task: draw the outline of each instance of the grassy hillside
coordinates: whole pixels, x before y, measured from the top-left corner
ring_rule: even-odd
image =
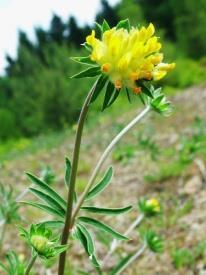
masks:
[[[162,255],[154,256],[147,253],[129,269],[127,274],[155,274],[187,274],[191,271],[195,273],[204,270],[206,245],[205,240],[206,219],[205,188],[204,184],[206,179],[205,169],[206,161],[206,111],[204,102],[206,98],[206,86],[191,88],[170,98],[175,105],[175,112],[169,119],[161,117],[156,114],[152,114],[148,117],[125,138],[119,144],[104,167],[103,172],[111,162],[114,166],[115,175],[111,186],[107,188],[102,196],[95,202],[96,206],[105,205],[109,207],[119,207],[132,203],[135,208],[138,198],[144,196],[159,198],[163,207],[163,213],[158,217],[151,219],[141,227],[140,231],[147,227],[155,229],[165,237],[165,251]],[[1,153],[1,182],[12,186],[15,190],[15,195],[17,196],[30,184],[23,173],[27,171],[40,175],[43,168],[48,164],[55,173],[56,181],[52,184],[64,196],[66,195],[63,181],[64,161],[64,155],[71,157],[75,130],[75,126],[60,133],[37,137],[32,140],[23,139],[0,147]],[[119,103],[122,109],[115,107],[104,113],[97,115],[91,111],[89,115],[91,119],[87,124],[84,135],[77,186],[79,194],[85,185],[92,168],[98,159],[101,151],[107,145],[109,141],[139,110],[138,104],[133,103],[132,107],[121,98]],[[13,225],[8,227],[6,238],[3,248],[3,254],[10,248],[14,248],[26,256],[28,252],[22,245],[22,241],[15,238],[18,230]],[[90,265],[84,260],[85,255],[78,245],[71,248],[74,253],[74,258],[67,274],[79,274],[76,267],[91,269]],[[37,221],[44,217],[42,212],[26,206],[21,206],[20,211],[23,225],[25,219]],[[101,260],[104,256],[109,241],[103,234],[97,237],[97,254]],[[119,229],[126,227],[135,217],[135,211],[125,215],[123,220],[121,217],[115,225]],[[138,230],[124,246],[125,251],[132,251],[138,245],[139,235]],[[120,249],[115,256],[111,258],[108,267],[123,253]],[[115,221],[111,218],[106,221],[112,225]],[[105,244],[100,246],[98,238]],[[55,266],[49,267],[55,273]],[[27,193],[24,198],[28,197]]]

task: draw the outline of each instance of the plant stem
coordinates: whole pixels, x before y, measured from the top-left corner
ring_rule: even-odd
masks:
[[[29,275],[30,272],[32,267],[33,267],[34,264],[36,260],[37,256],[37,254],[33,256],[32,256],[30,260],[24,275]]]
[[[129,260],[123,267],[122,265],[122,268],[114,275],[118,275],[122,274],[123,271],[134,261],[142,255],[145,250],[147,246],[146,244],[143,244],[141,248],[138,250],[137,251]]]
[[[114,241],[113,239],[110,250],[104,258],[102,262],[102,269],[103,267],[107,261],[116,249],[117,249],[121,242],[120,240],[118,241],[115,239]],[[125,232],[125,233],[122,235],[127,236],[139,225],[140,225],[140,224],[144,218],[144,216],[142,213],[141,215],[137,217],[137,218],[130,226]]]
[[[72,224],[74,224],[75,218],[79,211],[82,205],[87,194],[91,188],[94,183],[99,172],[104,162],[108,156],[120,139],[144,117],[150,110],[150,106],[147,106],[144,110],[129,123],[112,141],[108,146],[102,155],[94,170],[92,175],[80,198],[76,207],[74,211],[74,213],[72,217]]]
[[[6,219],[2,225],[2,227],[0,239],[0,251],[2,249],[4,238],[6,232],[6,228],[7,224]]]
[[[70,233],[72,227],[71,218],[72,216],[73,202],[77,172],[78,165],[81,140],[83,129],[84,124],[88,111],[89,107],[89,103],[91,98],[97,82],[95,82],[95,83],[89,92],[86,98],[84,103],[79,117],[77,130],[75,139],[75,143],[74,147],[72,164],[71,173],[69,183],[69,189],[67,201],[67,208],[65,222],[64,228],[62,233],[62,237],[61,244],[63,245],[67,243]],[[63,275],[64,274],[65,266],[66,255],[66,251],[65,251],[60,254],[59,260],[58,273],[59,275]]]

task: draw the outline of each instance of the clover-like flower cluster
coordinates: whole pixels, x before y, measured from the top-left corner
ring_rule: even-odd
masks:
[[[140,211],[144,214],[144,215],[149,217],[154,216],[160,213],[161,211],[161,207],[159,201],[155,198],[147,199],[141,198],[143,199],[140,199],[139,203],[138,203]]]
[[[159,80],[164,77],[167,73],[175,67],[175,63],[168,64],[162,62],[164,54],[160,53],[161,45],[157,36],[154,36],[155,28],[151,22],[148,27],[136,28],[123,24],[103,32],[101,40],[97,38],[94,30],[93,29],[91,35],[87,36],[86,42],[92,49],[90,57],[92,61],[96,62],[97,64],[101,66],[101,71],[109,76],[110,81],[114,84],[116,89],[120,89],[124,87],[131,88],[134,93],[138,93],[142,90],[138,85],[138,80]]]

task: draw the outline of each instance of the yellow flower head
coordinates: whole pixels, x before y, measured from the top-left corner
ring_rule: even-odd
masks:
[[[152,208],[153,211],[157,213],[159,213],[161,210],[161,208],[158,200],[154,198],[152,198],[146,201],[146,206]]]
[[[86,39],[86,43],[90,46],[92,51],[91,52],[90,59],[101,67],[101,71],[109,77],[110,81],[114,84],[116,89],[120,89],[124,87],[130,88],[137,94],[142,91],[138,86],[138,80],[159,80],[164,77],[167,73],[175,67],[175,63],[168,64],[166,63],[162,63],[163,55],[160,51],[161,47],[161,43],[158,41],[158,37],[154,36],[155,30],[153,25],[151,22],[147,28],[143,27],[139,29],[134,27],[130,28],[116,27],[107,30],[103,32],[101,40],[96,38],[94,29],[92,32]]]

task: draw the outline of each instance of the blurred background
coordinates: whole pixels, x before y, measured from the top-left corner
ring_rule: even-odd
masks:
[[[81,70],[79,65],[72,62],[69,57],[84,54],[81,44],[94,26],[91,22],[96,21],[101,23],[104,17],[112,27],[122,18],[129,18],[132,25],[139,26],[153,22],[161,39],[166,62],[177,62],[177,67],[163,82],[165,90],[170,92],[203,82],[206,75],[206,18],[205,14],[206,6],[205,0],[196,1],[192,0],[171,0],[167,1],[161,0],[144,0],[101,1],[95,0],[87,5],[85,1],[76,1],[72,4],[67,1],[54,1],[53,8],[60,12],[62,16],[52,10],[48,3],[41,4],[36,1],[29,1],[29,4],[24,1],[1,0],[0,8],[5,15],[1,17],[2,49],[1,57],[6,50],[6,45],[9,49],[5,57],[5,61],[1,60],[1,67],[2,75],[0,79],[0,139],[3,140],[20,137],[29,137],[53,130],[58,130],[73,124],[77,118],[82,99],[90,86],[91,82],[84,80],[84,87],[68,77]],[[13,26],[13,30],[7,29],[4,24],[3,19]],[[11,8],[8,12],[4,7],[10,4]],[[28,31],[18,30],[21,26]],[[16,8],[18,18],[14,19]],[[37,25],[40,21],[45,27]],[[3,69],[3,63],[5,67],[5,73]],[[75,18],[71,13],[76,14]],[[15,1],[16,5],[11,5]],[[16,38],[18,32],[18,42]]]
[[[165,240],[165,252],[160,256],[147,254],[137,263],[129,269],[127,274],[165,275],[186,274],[206,274],[206,136],[206,0],[101,0],[77,0],[73,1],[57,0],[0,0],[0,72],[0,181],[3,186],[11,186],[14,192],[14,200],[29,184],[23,172],[29,171],[43,178],[65,197],[64,180],[64,155],[71,157],[77,118],[83,101],[94,79],[75,80],[68,78],[83,69],[81,65],[69,59],[73,56],[84,56],[86,53],[81,45],[94,26],[94,21],[101,23],[105,18],[112,27],[121,19],[129,18],[132,25],[137,26],[147,25],[152,21],[163,45],[162,49],[165,56],[165,62],[176,62],[176,68],[156,85],[161,86],[174,105],[174,114],[166,119],[154,113],[124,139],[113,152],[105,167],[112,164],[114,168],[115,174],[112,184],[105,191],[105,196],[100,196],[95,204],[114,208],[130,204],[137,205],[137,199],[143,196],[158,198],[163,206],[163,215],[147,221],[142,227],[153,229],[160,233]],[[102,113],[100,109],[102,100],[101,96],[92,106],[86,125],[78,176],[77,193],[82,191],[94,165],[107,144],[142,107],[137,97],[133,96],[131,105],[123,92],[112,107]],[[28,251],[24,246],[22,240],[17,240],[17,228],[9,224],[0,260],[10,248],[27,255]],[[76,271],[80,266],[87,270],[91,268],[82,250],[75,247],[73,260],[68,269],[68,275],[80,274]],[[41,212],[31,208],[20,207],[21,222],[29,221],[38,222],[43,217]],[[120,231],[136,218],[137,213],[132,212],[125,218],[117,221],[113,218],[108,221]],[[97,242],[104,244],[97,247],[98,256],[102,259],[108,248],[110,239],[97,236]],[[138,244],[139,239],[138,234],[134,234],[134,239],[125,245],[116,257],[121,257],[123,251],[132,251]],[[47,266],[53,270],[55,275],[56,266]],[[0,221],[4,218],[0,211]]]

